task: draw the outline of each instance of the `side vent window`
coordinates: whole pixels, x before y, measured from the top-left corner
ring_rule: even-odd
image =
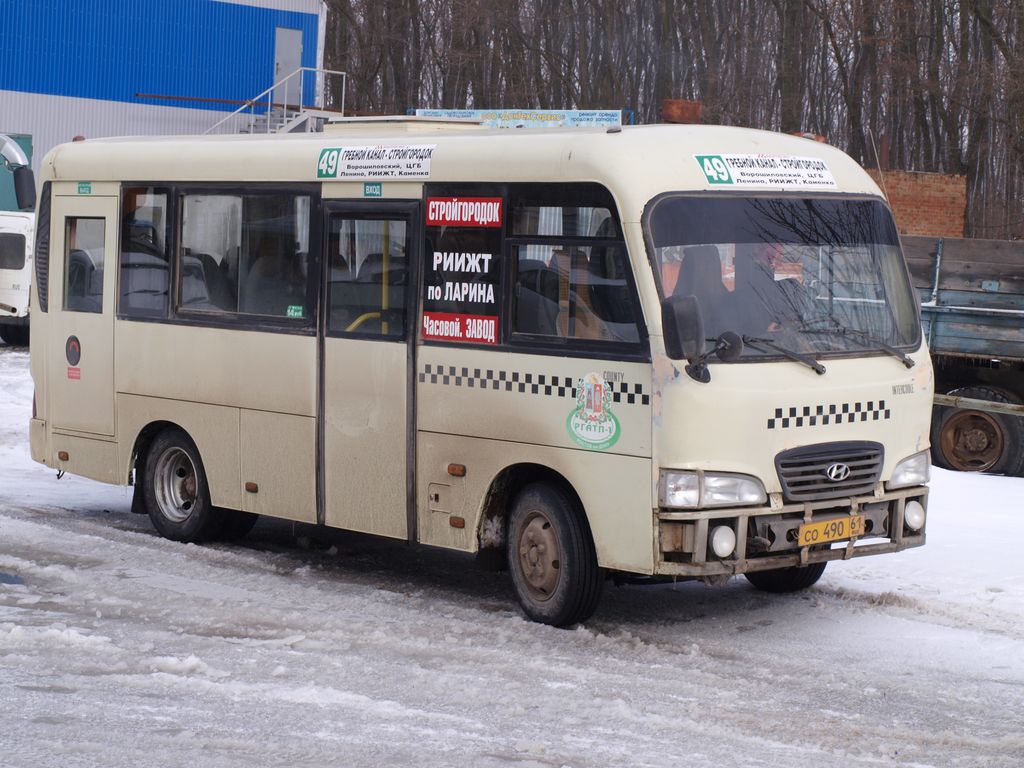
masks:
[[[35,267],[35,279],[39,300],[39,312],[48,312],[48,285],[49,263],[51,203],[51,182],[44,182],[41,197],[36,219]]]

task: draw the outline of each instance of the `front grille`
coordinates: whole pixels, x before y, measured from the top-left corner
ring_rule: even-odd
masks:
[[[873,442],[835,442],[802,447],[783,452],[776,456],[776,466],[785,499],[789,501],[815,501],[871,493],[880,477],[884,454],[883,445]],[[848,468],[848,474],[843,478],[842,466]],[[829,478],[829,468],[838,466],[832,473]]]

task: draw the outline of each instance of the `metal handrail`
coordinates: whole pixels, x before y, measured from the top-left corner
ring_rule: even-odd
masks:
[[[243,103],[243,105],[220,120],[203,133],[208,134],[214,131],[225,123],[254,108],[266,104],[268,113],[274,105],[280,103],[284,108],[286,113],[289,105],[288,95],[289,81],[297,75],[300,75],[299,86],[298,115],[302,110],[304,79],[301,75],[307,72],[315,72],[318,76],[318,84],[317,105],[322,107],[324,94],[325,76],[330,75],[342,75],[341,114],[344,115],[344,106],[346,93],[347,77],[347,72],[310,67],[300,67],[272,85],[256,96]],[[283,102],[273,102],[271,94],[282,85],[285,90],[285,96]],[[250,132],[254,124],[255,113],[250,111]],[[267,132],[269,133],[270,120],[267,120]]]

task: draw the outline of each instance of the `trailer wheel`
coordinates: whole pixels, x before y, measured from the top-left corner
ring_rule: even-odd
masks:
[[[526,615],[532,620],[563,628],[589,619],[596,608],[603,584],[602,572],[598,565],[591,536],[575,505],[565,492],[551,485],[536,483],[525,487],[517,496],[511,513],[509,543],[509,564],[516,595]]]
[[[801,567],[797,566],[779,569],[749,572],[744,574],[746,579],[755,587],[760,590],[772,593],[786,593],[798,591],[810,587],[820,579],[826,567],[827,562],[820,562]]]
[[[157,435],[147,451],[144,476],[144,499],[147,512],[157,531],[166,538],[182,542],[197,542],[215,539],[221,532],[225,517],[211,503],[205,472],[198,451],[190,438],[179,428],[168,428]]]
[[[0,325],[0,336],[9,346],[28,346],[29,342],[29,326],[24,326]]]
[[[931,436],[933,463],[945,469],[1016,475],[1024,468],[1024,421],[1019,417],[973,410],[944,407],[934,409]],[[1019,403],[1020,399],[1006,390],[980,386],[973,386],[953,390],[947,394],[1004,403]]]

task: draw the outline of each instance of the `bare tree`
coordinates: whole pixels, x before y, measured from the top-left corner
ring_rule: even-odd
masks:
[[[1017,0],[746,0],[328,0],[327,66],[349,72],[346,108],[359,112],[394,113],[421,106],[453,108],[629,108],[644,122],[658,120],[660,101],[672,97],[702,101],[706,122],[821,133],[866,165],[965,174],[968,180],[968,230],[986,237],[1024,237],[1024,3]]]

